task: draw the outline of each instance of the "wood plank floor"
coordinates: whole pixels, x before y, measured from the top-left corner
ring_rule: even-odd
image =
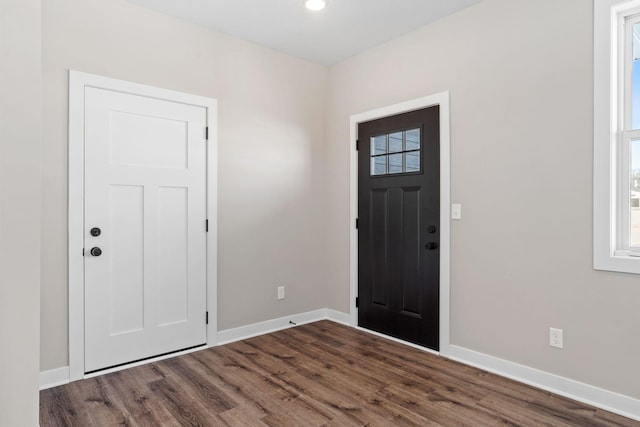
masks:
[[[328,321],[322,321],[266,335],[41,391],[40,416],[41,426],[372,426],[489,426],[493,425],[548,426],[640,426],[637,422],[397,343]]]

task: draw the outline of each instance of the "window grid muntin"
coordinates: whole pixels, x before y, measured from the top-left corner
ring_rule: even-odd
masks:
[[[422,133],[420,128],[410,128],[381,135],[377,135],[370,138],[370,176],[385,176],[403,174],[420,173],[422,170],[422,162],[419,160],[417,170],[408,170],[407,156],[413,155],[417,154],[420,160],[422,145]],[[400,155],[402,159],[402,163],[399,170],[391,171],[391,161],[392,157],[396,159]],[[407,135],[417,133],[417,142],[414,137],[408,142],[411,144],[417,144],[417,149],[407,149]],[[398,137],[392,137],[400,134],[402,135],[401,149],[391,147],[391,140],[397,141]],[[385,164],[385,173],[376,173],[376,165],[381,165]],[[385,140],[385,151],[380,153],[380,143],[383,136]]]

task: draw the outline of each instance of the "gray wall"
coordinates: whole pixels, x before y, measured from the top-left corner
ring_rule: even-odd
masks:
[[[39,318],[40,265],[40,179],[41,101],[41,0],[0,0],[0,296],[0,426],[38,426]]]
[[[72,69],[210,97],[218,99],[219,141],[219,329],[225,329],[326,307],[325,250],[317,224],[321,217],[323,169],[321,154],[324,141],[328,69],[137,7],[122,0],[57,0],[43,2],[43,71],[44,93],[43,195],[41,363],[43,372],[68,365],[67,246],[67,72]],[[286,285],[286,300],[276,301],[277,285]]]
[[[451,93],[452,201],[462,203],[463,220],[452,222],[451,340],[453,344],[635,397],[640,399],[639,367],[640,279],[636,276],[592,270],[592,1],[581,0],[489,0],[331,68],[326,156],[333,172],[329,177],[329,205],[333,206],[327,226],[331,230],[329,293],[330,308],[348,311],[349,163],[349,115],[450,89]],[[565,350],[548,347],[548,327],[564,328]]]

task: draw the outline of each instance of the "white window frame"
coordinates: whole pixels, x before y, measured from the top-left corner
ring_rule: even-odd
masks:
[[[629,248],[629,195],[630,159],[629,152],[631,139],[640,138],[640,131],[629,131],[625,129],[630,126],[630,100],[625,96],[627,83],[630,79],[630,67],[626,66],[631,58],[630,45],[624,45],[631,42],[625,31],[625,21],[629,17],[640,13],[640,0],[594,0],[594,216],[594,269],[640,274],[640,248]]]

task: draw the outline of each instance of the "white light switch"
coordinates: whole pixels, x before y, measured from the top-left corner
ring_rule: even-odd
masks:
[[[461,204],[452,204],[451,209],[451,218],[455,220],[460,220],[461,218]]]

